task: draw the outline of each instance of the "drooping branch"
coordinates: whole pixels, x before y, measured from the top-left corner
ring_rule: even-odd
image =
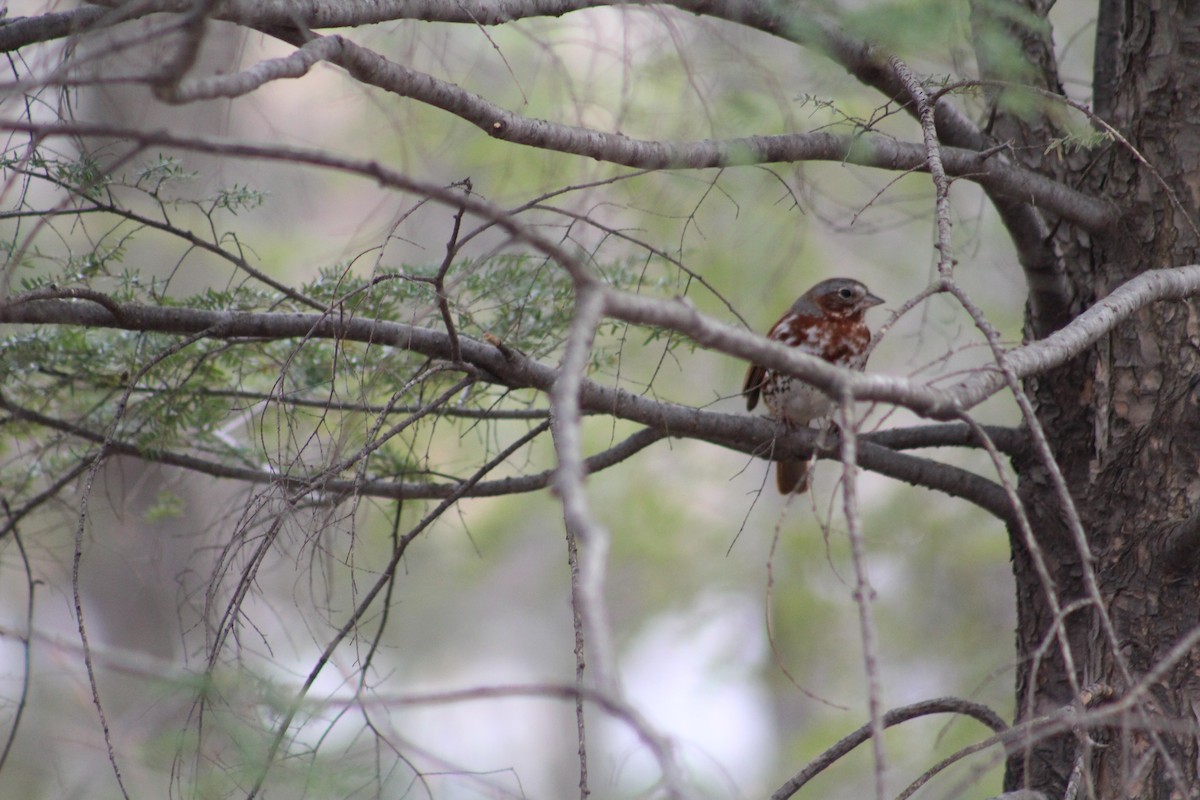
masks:
[[[253,786],[247,794],[247,800],[253,800],[264,786],[269,772],[297,714],[302,711],[302,702],[343,641],[352,635],[379,595],[391,582],[391,577],[405,555],[410,544],[462,497],[467,495],[476,483],[550,426],[546,421],[538,425],[480,466],[456,488],[456,492],[439,503],[402,537],[387,564],[376,579],[357,601],[352,614],[328,641],[294,698],[281,715]]]
[[[970,717],[983,724],[996,734],[1001,734],[1008,730],[1008,724],[988,707],[968,700],[950,697],[944,697],[920,702],[888,711],[882,718],[883,727],[891,727],[907,721],[929,715],[951,713]],[[816,776],[871,737],[871,725],[865,725],[846,736],[807,765],[772,794],[772,800],[785,800],[791,797]]]

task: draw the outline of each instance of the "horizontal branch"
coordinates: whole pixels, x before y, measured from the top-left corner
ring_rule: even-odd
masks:
[[[910,379],[846,370],[739,328],[713,320],[682,300],[662,300],[603,287],[605,315],[628,322],[673,329],[710,348],[798,376],[834,397],[849,391],[856,399],[893,403],[935,420],[953,418],[973,408],[1003,388],[1006,381],[996,366],[983,366],[954,386],[942,388]],[[442,331],[406,324],[344,315],[232,312],[122,304],[107,299],[63,300],[30,299],[17,296],[0,308],[0,322],[27,324],[63,324],[192,335],[219,326],[224,338],[332,338],[388,345],[443,359],[450,357],[448,336]],[[1050,337],[1009,350],[1004,357],[1019,379],[1043,373],[1077,356],[1100,337],[1150,302],[1181,299],[1200,293],[1200,265],[1146,271],[1122,285]],[[500,383],[549,391],[557,377],[556,369],[523,357],[507,349],[461,336],[462,358],[490,374]],[[701,426],[688,425],[686,416],[668,421],[661,416],[668,405],[589,381],[583,386],[584,408],[608,412],[641,423],[691,435],[699,432]],[[707,413],[688,408],[690,415]]]
[[[450,339],[444,331],[373,319],[310,314],[228,312],[121,304],[93,297],[77,300],[29,300],[19,297],[0,307],[0,322],[18,324],[56,324],[181,334],[220,329],[222,339],[301,339],[320,338],[356,341],[410,350],[432,358],[449,359]],[[580,405],[585,412],[603,413],[645,425],[651,430],[631,440],[639,449],[664,436],[696,438],[753,456],[808,458],[815,450],[821,458],[837,458],[837,443],[818,444],[816,431],[804,429],[784,434],[770,419],[743,414],[723,414],[655,400],[584,378]],[[881,431],[860,437],[860,465],[897,479],[967,499],[1003,519],[1010,517],[1007,502],[996,483],[951,466],[897,452],[890,447],[970,446],[974,444],[965,425],[940,425],[901,431]],[[459,336],[462,361],[481,371],[484,377],[509,387],[549,391],[557,378],[557,369],[501,347]],[[456,485],[389,481],[323,482],[322,490],[333,493],[354,490],[374,497],[441,498],[453,492]],[[164,462],[228,478],[264,483],[281,481],[280,474],[218,464],[179,454],[164,457]],[[504,494],[541,489],[549,482],[550,473],[482,482],[471,495]],[[1000,444],[1016,452],[1022,445],[1017,431],[1001,429],[993,432]],[[587,463],[589,471],[605,466],[603,459]],[[53,422],[26,415],[27,419],[46,425]],[[742,335],[770,345],[767,340],[737,331]],[[139,455],[135,450],[117,448],[118,452]]]
[[[300,77],[321,60],[342,67],[356,80],[449,112],[501,140],[556,152],[572,154],[638,169],[697,169],[780,162],[831,161],[901,172],[926,170],[927,154],[923,146],[873,134],[802,133],[740,137],[721,140],[669,141],[638,139],[626,135],[531,118],[510,111],[458,85],[406,67],[338,35],[313,38],[308,27],[323,27],[332,20],[309,14],[315,18],[300,21],[290,9],[286,28],[272,32],[299,48],[290,56],[264,61],[242,72],[187,80],[163,96],[177,102],[240,96],[271,80]],[[1047,209],[1093,232],[1105,229],[1118,216],[1116,208],[1039,174],[966,149],[944,148],[942,157],[948,174],[975,182],[994,194]],[[217,17],[269,30],[281,24],[266,10],[225,5],[218,9]]]
[[[32,44],[64,38],[100,24],[110,12],[101,6],[87,5],[66,11],[41,14],[35,16],[0,19],[0,52],[11,52]]]
[[[671,141],[641,139],[625,135],[527,117],[510,111],[458,85],[405,67],[338,35],[305,41],[293,56],[264,62],[240,74],[202,78],[184,83],[177,92],[181,101],[242,94],[272,79],[285,76],[298,77],[321,59],[345,68],[356,80],[436,107],[468,121],[494,138],[517,144],[576,155],[638,169],[699,169],[782,162],[829,161],[903,172],[928,170],[925,146],[871,133],[843,134],[820,132],[752,136],[718,140]],[[942,157],[948,175],[969,179],[996,194],[1046,208],[1092,232],[1102,230],[1116,220],[1116,208],[1038,174],[962,148],[943,148]]]
[[[0,308],[0,323],[74,325],[190,335],[208,331],[224,339],[344,339],[410,350],[434,358],[449,359],[452,348],[446,332],[406,324],[344,315],[233,312],[123,304],[92,291],[58,290],[80,299],[33,299],[45,295],[43,289],[32,296],[16,297]],[[602,288],[605,314],[629,322],[675,329],[702,345],[799,376],[835,397],[849,391],[855,398],[899,404],[933,419],[960,415],[1003,388],[1006,380],[995,366],[984,366],[953,387],[940,388],[903,378],[850,372],[738,328],[716,322],[680,300],[668,301]],[[813,431],[797,431],[783,436],[771,421],[745,415],[720,414],[655,400],[584,379],[581,389],[581,408],[641,423],[665,435],[697,438],[754,455],[806,457],[817,445]],[[1200,265],[1145,272],[1124,284],[1051,337],[1007,351],[1005,358],[1017,376],[1023,378],[1050,370],[1078,354],[1124,319],[1155,300],[1180,299],[1200,292]],[[891,451],[865,437],[859,459],[865,468],[967,499],[1005,520],[1010,516],[1007,501],[995,483],[953,467]],[[508,348],[459,336],[461,358],[483,372],[490,380],[511,387],[550,391],[558,377],[556,368],[527,358]],[[442,490],[415,486],[400,488],[390,484],[370,488],[384,492],[412,492],[416,496]],[[819,454],[835,455],[831,446]]]
[[[970,410],[1006,387],[1006,379],[997,365],[984,365],[953,386],[942,388],[913,380],[870,373],[855,373],[748,332],[714,321],[683,301],[666,301],[608,289],[606,313],[627,322],[673,329],[707,347],[798,376],[835,398],[849,391],[856,399],[894,403],[933,419],[952,419]],[[1152,302],[1183,299],[1200,294],[1200,265],[1144,271],[1117,288],[1049,337],[1005,351],[1004,358],[1019,380],[1047,372],[1081,354],[1099,338]]]
[[[174,451],[146,448],[16,405],[0,395],[0,407],[15,419],[49,428],[95,444],[105,443],[110,452],[220,478],[261,485],[279,485],[291,490],[310,490],[314,483],[313,475],[295,475],[232,465]],[[903,454],[871,441],[886,440],[888,431],[861,439],[859,464],[882,475],[969,500],[1007,523],[1012,515],[999,486],[964,470]],[[390,499],[445,499],[460,491],[461,482],[441,483],[387,479],[360,480],[330,477],[318,481],[320,492],[329,499],[362,496]],[[585,474],[594,474],[622,462],[668,435],[664,430],[644,428],[616,445],[582,460]],[[465,496],[492,497],[533,492],[548,488],[556,476],[554,468],[537,473],[477,482]],[[805,459],[815,451],[821,458],[837,458],[837,443],[818,448],[815,431],[800,431],[801,445],[780,440],[766,451],[774,455],[793,451]],[[756,454],[745,440],[726,441],[720,437],[696,437],[703,440],[752,455]],[[948,432],[950,441],[957,440],[961,431]],[[758,417],[743,417],[760,424],[767,421]]]
[[[279,485],[291,490],[310,490],[315,480],[312,474],[294,475],[227,464],[183,453],[144,447],[116,438],[109,440],[102,433],[16,405],[0,395],[0,408],[16,419],[68,434],[79,439],[98,444],[107,443],[106,449],[113,453],[220,478],[261,485]],[[319,491],[328,498],[364,496],[388,499],[446,499],[461,490],[461,482],[437,483],[388,479],[361,480],[332,477],[318,481]],[[584,460],[586,472],[592,474],[618,464],[665,437],[663,432],[646,427],[617,444]],[[540,473],[476,482],[466,495],[472,497],[491,497],[532,492],[547,488],[553,479],[555,470],[547,470]]]

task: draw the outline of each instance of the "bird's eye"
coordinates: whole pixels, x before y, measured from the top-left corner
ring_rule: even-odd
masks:
[[[853,298],[854,294],[853,290],[849,288],[842,288],[839,292],[839,296],[844,300],[850,300]]]

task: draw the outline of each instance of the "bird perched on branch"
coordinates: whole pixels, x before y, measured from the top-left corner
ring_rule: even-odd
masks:
[[[859,281],[846,278],[834,278],[820,282],[803,294],[768,332],[768,338],[825,360],[835,365],[856,370],[864,369],[871,333],[864,320],[867,310],[884,302]],[[748,370],[742,392],[746,399],[748,410],[754,410],[760,395],[771,417],[781,421],[790,430],[806,426],[829,413],[835,403],[829,396],[798,378],[755,364]],[[782,494],[806,491],[809,485],[808,461],[787,458],[777,462],[777,487]]]

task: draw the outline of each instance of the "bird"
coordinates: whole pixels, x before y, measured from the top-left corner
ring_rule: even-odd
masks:
[[[840,277],[821,281],[799,297],[767,334],[768,338],[825,360],[835,365],[861,371],[864,367],[872,335],[865,321],[866,311],[885,302],[858,280]],[[820,390],[796,377],[752,363],[746,375],[742,392],[749,411],[753,411],[761,395],[769,416],[782,422],[789,430],[804,427],[828,414],[834,401]],[[780,494],[807,491],[810,481],[808,461],[799,459],[777,460],[776,481]]]

